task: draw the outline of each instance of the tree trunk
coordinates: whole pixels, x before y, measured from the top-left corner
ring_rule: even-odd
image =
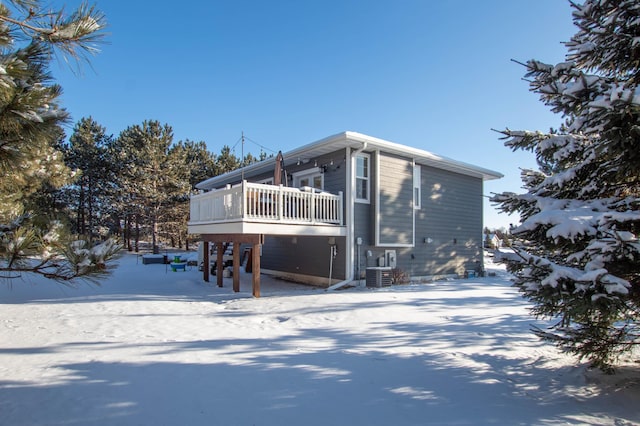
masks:
[[[136,225],[135,234],[135,239],[134,243],[135,247],[135,252],[138,253],[139,251],[139,247],[140,227],[140,215],[136,213],[135,218],[135,227]]]
[[[159,248],[157,244],[157,231],[158,225],[157,220],[157,216],[154,214],[152,218],[152,248],[153,254],[158,254],[159,252]]]
[[[126,213],[125,214],[125,219],[123,233],[123,237],[128,250],[128,251],[132,251],[131,240],[131,221],[130,214]]]
[[[93,240],[94,232],[94,204],[93,200],[94,196],[93,191],[93,187],[90,177],[89,182],[87,190],[87,200],[88,218],[87,231],[88,237],[90,244]]]
[[[80,181],[78,196],[78,205],[76,223],[76,232],[81,235],[84,234],[85,222],[85,204],[84,187]]]

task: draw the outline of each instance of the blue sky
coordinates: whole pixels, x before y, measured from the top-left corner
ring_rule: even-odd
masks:
[[[96,57],[77,76],[64,65],[52,65],[52,73],[64,90],[62,103],[72,115],[73,122],[90,115],[115,136],[127,127],[152,118],[173,127],[175,140],[205,141],[212,152],[218,153],[223,145],[233,146],[243,133],[270,153],[289,150],[347,129],[431,151],[436,154],[499,171],[506,177],[485,183],[485,194],[506,191],[521,192],[519,168],[535,165],[531,154],[510,152],[491,128],[546,130],[561,124],[561,117],[551,114],[523,82],[524,69],[510,59],[523,61],[534,58],[550,63],[562,62],[567,51],[562,43],[575,33],[568,0],[289,0],[266,1],[232,0],[190,1],[185,3],[105,0],[95,4],[106,14],[109,36]],[[485,201],[484,225],[498,227],[517,222],[517,218],[500,215]],[[261,148],[249,142],[244,151],[258,155]],[[68,9],[80,2],[67,1]]]

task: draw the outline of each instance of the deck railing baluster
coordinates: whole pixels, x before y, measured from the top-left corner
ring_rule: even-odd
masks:
[[[245,181],[238,185],[199,194],[192,195],[190,205],[190,223],[218,222],[244,220],[289,223],[331,224],[343,225],[343,196],[342,191],[337,195],[285,187],[281,185],[277,187],[271,185],[251,183]]]

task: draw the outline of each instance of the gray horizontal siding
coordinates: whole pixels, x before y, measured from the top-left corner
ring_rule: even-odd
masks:
[[[421,194],[422,208],[415,211],[415,245],[411,247],[396,247],[398,269],[410,276],[427,276],[449,274],[463,274],[467,270],[474,270],[481,265],[482,255],[482,180],[422,165],[421,174]],[[384,257],[385,250],[390,247],[377,246],[369,239],[364,238],[362,247],[356,248],[356,262],[355,269],[363,275],[367,266],[377,266],[378,259]],[[356,237],[366,235],[366,227],[356,223]],[[385,167],[381,167],[381,185],[386,185],[387,181],[382,176]],[[367,216],[363,210],[356,216],[362,220]],[[411,168],[411,178],[404,177],[407,182],[412,182],[413,177]],[[411,198],[413,188],[411,183]],[[356,212],[360,211],[356,205]]]
[[[381,153],[379,157],[380,164],[378,169],[380,186],[379,191],[379,230],[379,245],[405,245],[413,243],[413,162],[409,159],[386,155]]]
[[[480,179],[432,168],[422,167],[422,208],[416,211],[416,229],[417,239],[414,254],[414,268],[422,275],[455,273],[462,274],[466,271],[480,266],[482,251],[482,180]]]
[[[308,275],[329,278],[331,264],[330,240],[326,237],[287,237],[267,236],[262,251],[261,268],[290,273]],[[332,278],[345,280],[345,238],[334,238],[338,252],[333,262]]]
[[[328,154],[312,158],[283,158],[283,170],[290,176],[295,173],[302,172],[313,169],[323,169],[324,190],[336,194],[340,191],[345,191],[346,183],[346,179],[345,150],[340,150]],[[274,177],[272,172],[245,177],[248,181],[257,182]],[[284,186],[293,186],[291,179],[285,184],[283,181]]]

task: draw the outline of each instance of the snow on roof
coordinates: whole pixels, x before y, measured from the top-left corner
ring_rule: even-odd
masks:
[[[383,152],[413,158],[416,163],[488,180],[498,179],[504,177],[501,173],[434,154],[428,151],[365,135],[357,132],[345,131],[302,146],[283,154],[285,158],[311,158],[346,148],[359,149],[363,148],[367,151],[378,149]],[[210,189],[222,186],[228,183],[237,182],[243,174],[258,174],[272,170],[275,162],[275,156],[247,166],[206,180],[195,186],[200,189]]]

